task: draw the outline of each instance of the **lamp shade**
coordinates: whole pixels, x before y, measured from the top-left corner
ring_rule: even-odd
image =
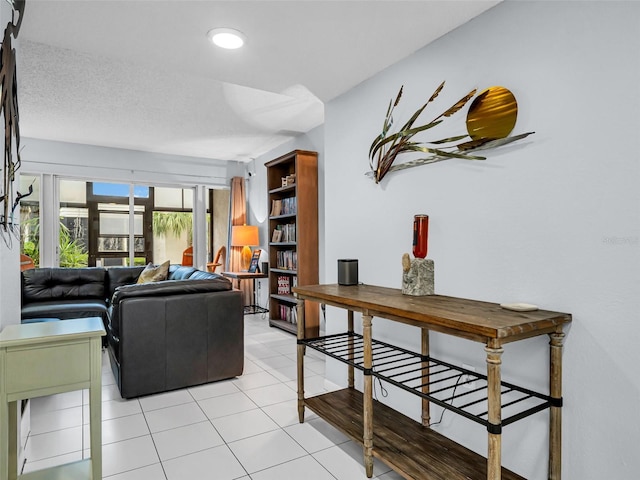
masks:
[[[241,247],[248,246],[259,246],[259,231],[257,226],[241,225],[243,226],[232,226],[231,246]]]

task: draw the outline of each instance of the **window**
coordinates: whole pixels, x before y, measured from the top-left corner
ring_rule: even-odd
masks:
[[[40,260],[40,176],[32,175],[21,175],[19,177],[19,192],[26,193],[31,185],[33,190],[32,194],[21,199],[20,202],[20,231],[21,229],[20,253],[28,256],[33,260],[36,267],[39,266]]]
[[[194,193],[193,189],[187,189],[164,187],[154,187],[153,234],[153,256],[160,261],[170,260],[172,264],[182,264],[184,251],[193,244],[193,203]]]
[[[60,180],[59,186],[60,194],[59,223],[59,242],[58,246],[59,258],[59,266],[64,267],[77,267],[88,266],[88,210],[86,206],[86,186],[84,181]]]
[[[109,182],[95,182],[44,175],[20,174],[20,191],[27,191],[31,184],[34,193],[20,202],[21,226],[21,251],[33,258],[35,264],[40,265],[41,257],[47,267],[58,258],[58,265],[64,267],[130,265],[133,258],[133,264],[159,263],[169,260],[173,265],[182,263],[184,250],[193,244],[194,218],[193,212],[196,188],[172,187]],[[229,191],[224,189],[206,189],[206,213],[197,228],[206,228],[207,262],[211,262],[219,248],[227,244],[229,204]],[[47,235],[40,239],[41,210],[40,205],[42,181],[46,184],[42,194],[46,207],[52,199],[54,190],[58,191],[58,209],[44,209],[44,213],[58,211],[60,216],[54,221],[47,219],[45,223],[49,229],[53,224],[58,231],[56,242]],[[42,257],[40,248],[45,248],[47,254]],[[130,191],[134,193],[130,204]]]

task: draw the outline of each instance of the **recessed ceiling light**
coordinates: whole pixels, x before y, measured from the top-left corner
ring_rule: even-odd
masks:
[[[245,34],[237,30],[229,28],[215,28],[206,33],[211,42],[222,48],[229,49],[236,49],[242,47],[246,40]]]

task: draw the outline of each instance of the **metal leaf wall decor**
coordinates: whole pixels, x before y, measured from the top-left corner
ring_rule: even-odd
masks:
[[[461,111],[476,94],[476,89],[472,90],[445,111],[426,123],[417,124],[419,118],[430,104],[435,100],[444,88],[444,81],[436,89],[427,102],[415,112],[405,124],[395,133],[390,132],[394,122],[393,112],[401,99],[404,87],[401,87],[395,99],[390,101],[384,121],[381,134],[375,138],[369,150],[370,172],[366,173],[378,183],[390,172],[454,158],[469,160],[485,160],[486,157],[470,154],[477,150],[484,150],[511,143],[526,137],[535,132],[529,132],[509,137],[517,117],[517,104],[512,93],[504,87],[490,87],[479,94],[472,102],[467,115],[467,133],[429,141],[416,141],[414,136],[440,125],[445,119]],[[407,153],[427,154],[426,156],[403,163],[395,163],[398,156]]]
[[[2,214],[0,221],[3,231],[13,227],[13,222],[11,218],[18,202],[11,207],[12,187],[16,172],[20,166],[20,140],[18,106],[16,66],[16,52],[12,45],[12,38],[17,39],[24,13],[25,0],[7,0],[13,7],[12,19],[5,28],[0,53],[0,79],[1,91],[0,108],[4,116],[5,130],[5,136],[2,191],[0,193],[0,202],[2,202]],[[13,141],[15,137],[16,158],[13,157]]]

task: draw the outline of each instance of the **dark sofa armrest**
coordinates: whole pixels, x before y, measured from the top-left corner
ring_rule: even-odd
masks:
[[[202,280],[170,280],[141,284],[124,285],[116,288],[111,303],[115,308],[122,299],[136,297],[161,296],[194,293],[201,293],[232,290],[231,281],[223,277],[214,279]]]
[[[118,382],[123,399],[185,387],[237,376],[242,374],[244,362],[244,340],[243,295],[238,289],[218,292],[130,298],[120,303],[121,326],[116,356],[119,366]]]

